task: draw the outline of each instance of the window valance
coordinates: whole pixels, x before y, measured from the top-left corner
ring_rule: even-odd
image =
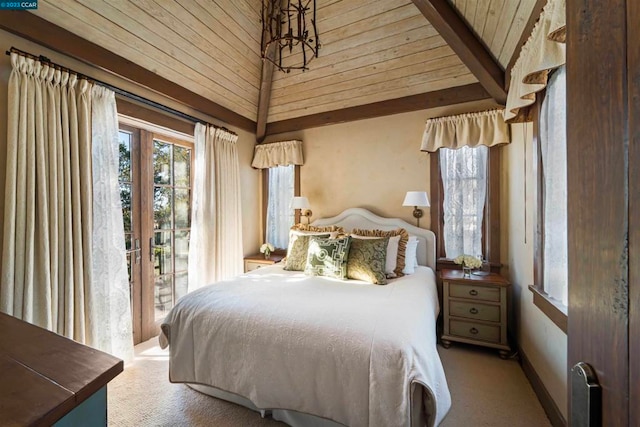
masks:
[[[505,112],[505,121],[510,122],[519,122],[526,121],[524,108],[533,104],[536,98],[535,94],[546,87],[549,73],[566,62],[566,0],[548,0],[529,38],[522,48],[520,55],[512,69],[510,83]]]
[[[437,118],[427,120],[420,151],[434,152],[441,148],[457,149],[466,146],[474,147],[479,145],[492,146],[510,142],[508,126],[503,119],[503,110],[491,110],[489,111]]]
[[[303,165],[302,141],[298,140],[290,140],[256,145],[254,151],[254,155],[252,163],[252,168],[263,169],[279,166],[298,165]]]

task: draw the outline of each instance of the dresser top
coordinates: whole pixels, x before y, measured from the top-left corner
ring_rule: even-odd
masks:
[[[441,270],[440,274],[442,279],[443,280],[461,282],[473,284],[491,284],[505,286],[509,286],[510,282],[500,275],[495,273],[490,273],[486,275],[477,275],[472,273],[469,277],[463,277],[463,270],[450,270]]]
[[[8,315],[0,313],[0,375],[3,384],[0,388],[0,425],[51,425],[105,385],[123,370],[123,362],[119,359]]]

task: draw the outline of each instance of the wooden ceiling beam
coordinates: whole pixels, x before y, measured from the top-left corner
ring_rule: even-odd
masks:
[[[262,142],[266,136],[266,131],[272,87],[274,64],[269,60],[262,59],[262,68],[257,115],[256,136],[256,140],[258,144]],[[274,59],[275,49],[275,44],[271,44],[266,54],[268,58]]]
[[[164,95],[200,112],[229,124],[250,132],[256,132],[256,122],[210,100],[197,93],[193,92],[178,84],[165,78],[98,45],[76,35],[27,11],[1,11],[0,16],[0,28],[35,43],[93,66],[100,68]]]
[[[268,123],[266,127],[266,135],[272,135],[309,128],[358,120],[445,106],[468,102],[491,99],[490,95],[481,84],[476,83],[468,85],[461,86],[383,101],[321,113]]]
[[[505,73],[503,69],[450,4],[447,0],[413,0],[414,4],[460,58],[496,102],[502,105],[506,104],[507,94],[505,87]]]

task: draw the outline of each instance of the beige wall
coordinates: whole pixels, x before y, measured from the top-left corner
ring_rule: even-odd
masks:
[[[384,217],[398,217],[415,225],[416,220],[412,215],[412,208],[402,206],[405,193],[411,190],[430,192],[429,167],[429,154],[419,151],[426,118],[488,108],[492,103],[480,102],[407,113],[315,128],[269,137],[266,142],[296,138],[302,140],[305,163],[301,168],[301,194],[309,199],[313,213],[312,219],[335,215],[350,207],[364,207]],[[426,207],[419,226],[427,229],[430,225],[430,210]]]
[[[44,55],[54,62],[67,67],[96,79],[155,101],[214,124],[225,126],[239,135],[238,142],[241,182],[242,200],[243,248],[245,255],[258,252],[260,237],[259,173],[250,166],[253,154],[253,148],[255,144],[255,134],[238,129],[216,119],[199,113],[163,96],[101,70],[99,70],[6,32],[0,30],[0,52],[4,52],[14,47],[36,55]],[[6,151],[7,84],[11,70],[10,57],[0,53],[0,220],[1,222],[4,209],[4,195]],[[2,228],[0,228],[0,243],[2,236]]]
[[[513,304],[515,315],[515,328],[520,346],[539,376],[565,418],[567,420],[567,336],[533,304],[533,296],[527,286],[533,284],[534,232],[533,202],[532,143],[532,123],[512,126],[512,143],[502,148],[502,162],[503,160],[501,203],[501,229],[503,274],[513,283]]]

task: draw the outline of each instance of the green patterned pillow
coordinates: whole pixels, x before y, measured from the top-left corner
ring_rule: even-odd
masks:
[[[348,237],[336,239],[321,238],[313,235],[309,243],[308,253],[305,271],[307,275],[332,277],[342,279],[347,279],[347,261],[352,238]]]
[[[290,237],[286,260],[285,261],[284,270],[295,271],[304,271],[306,265],[309,242],[310,238],[316,236],[326,238],[330,236],[330,233],[322,234],[307,234],[291,232]]]
[[[352,239],[347,265],[347,277],[350,279],[362,280],[374,284],[384,285],[387,283],[385,270],[387,251],[387,246],[389,242],[389,237],[377,239]]]

